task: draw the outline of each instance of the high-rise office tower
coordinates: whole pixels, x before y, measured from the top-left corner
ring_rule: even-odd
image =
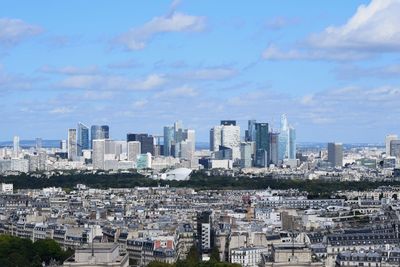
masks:
[[[246,141],[255,142],[256,136],[256,130],[255,128],[256,120],[249,120],[248,123],[248,130],[246,132],[246,137],[245,135]]]
[[[242,142],[241,145],[240,149],[241,151],[241,162],[240,164],[241,168],[251,168],[252,166],[253,145],[253,142]]]
[[[71,161],[75,161],[77,158],[77,133],[76,129],[68,129],[68,142],[67,147],[68,151],[68,159]]]
[[[240,127],[232,124],[234,123],[226,123],[226,125],[221,125],[213,127],[210,131],[210,151],[216,152],[220,150],[220,147],[228,148],[232,150],[232,160],[240,160],[241,155],[240,154]]]
[[[218,151],[220,146],[222,145],[221,140],[222,142],[222,130],[223,126],[216,126],[210,129],[210,151],[214,152]]]
[[[60,146],[61,152],[65,152],[63,153],[67,152],[67,140],[61,140],[60,142]]]
[[[191,150],[192,150],[194,154],[195,150],[195,146],[196,140],[195,130],[191,129],[186,129],[184,132],[184,137],[186,141],[190,142],[191,146]]]
[[[173,126],[165,126],[164,129],[164,145],[163,143],[164,156],[171,156],[172,154],[172,145],[174,144],[175,134],[175,130]]]
[[[141,144],[141,153],[144,154],[149,153],[153,155],[154,155],[154,137],[150,135],[142,133],[140,134],[132,133],[128,133],[127,136],[127,142],[134,141],[139,141]]]
[[[286,115],[284,113],[281,117],[281,126],[279,138],[279,160],[282,161],[287,158],[289,157],[289,127]]]
[[[398,159],[400,159],[400,140],[391,140],[390,145],[390,156],[395,157]]]
[[[13,139],[13,156],[14,158],[18,158],[19,157],[20,149],[20,140],[19,136],[14,136]]]
[[[78,128],[77,135],[77,149],[78,156],[82,156],[83,154],[82,150],[90,149],[89,148],[89,128],[83,124],[79,122],[78,125],[77,130]]]
[[[104,170],[105,166],[105,162],[106,146],[106,140],[104,139],[95,139],[93,140],[92,149],[93,149],[92,156],[93,169],[97,169]]]
[[[270,158],[271,156],[270,162],[275,165],[278,165],[279,163],[279,133],[273,132],[271,132],[269,133],[270,137]]]
[[[334,167],[342,167],[343,165],[343,147],[342,143],[328,143],[328,162],[330,162],[333,168]]]
[[[390,134],[385,137],[385,148],[386,156],[390,156],[391,154],[390,149],[391,141],[396,140],[398,140],[398,136],[394,134]]]
[[[256,123],[255,125],[256,137],[255,144],[256,142],[256,165],[259,167],[268,167],[270,159],[269,153],[270,151],[270,142],[269,131],[269,127],[268,123]]]
[[[141,145],[139,141],[132,141],[128,142],[128,161],[132,161],[136,162],[137,158],[137,156],[141,154]]]
[[[240,137],[240,128],[239,126],[231,125],[225,125],[222,127],[221,136],[221,142],[222,146],[227,147],[232,149],[232,160],[239,160],[240,158],[240,142],[241,144]]]
[[[289,145],[288,158],[291,159],[296,159],[296,132],[294,128],[293,127],[289,127]]]
[[[93,140],[100,139],[109,139],[109,126],[107,125],[101,125],[103,126],[97,125],[92,125],[91,128],[91,145],[93,142]]]

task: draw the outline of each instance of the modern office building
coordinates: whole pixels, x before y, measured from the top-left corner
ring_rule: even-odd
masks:
[[[92,157],[93,169],[97,169],[104,170],[105,164],[104,165],[105,160],[106,148],[105,139],[95,139],[94,141],[93,139],[92,150],[93,148]]]
[[[256,137],[255,143],[256,147],[256,155],[255,159],[256,166],[261,167],[268,167],[270,159],[269,153],[270,149],[269,127],[268,123],[256,123],[255,125]]]
[[[216,126],[210,129],[210,151],[214,152],[218,151],[220,146],[222,145],[221,140],[222,142],[222,126]]]
[[[400,140],[392,140],[390,143],[390,156],[395,157],[398,159],[400,159]]]
[[[386,156],[390,156],[391,154],[390,148],[391,146],[391,141],[398,140],[399,140],[398,135],[392,134],[390,134],[385,137],[385,148]]]
[[[328,161],[331,165],[333,167],[342,167],[343,165],[343,144],[341,143],[328,143]]]
[[[174,137],[175,139],[175,130],[173,126],[165,126],[164,129],[164,135],[163,152],[164,156],[171,156],[172,154],[172,146],[175,142]]]
[[[140,155],[141,153],[141,145],[139,141],[131,141],[127,143],[128,145],[128,153],[127,151],[128,157],[127,155],[128,161],[130,161],[136,162],[138,155]]]
[[[245,141],[251,142],[255,142],[256,138],[256,130],[255,128],[256,120],[249,120],[248,123],[248,130],[246,132],[245,137]]]
[[[140,154],[137,158],[136,163],[136,167],[138,170],[150,168],[152,167],[152,155],[150,153],[146,153],[144,154]]]
[[[17,158],[19,157],[20,147],[20,140],[19,136],[14,136],[13,139],[13,158]]]
[[[86,150],[90,148],[89,141],[89,128],[82,123],[80,122],[78,123],[77,132],[77,152],[78,156],[82,156],[83,154],[82,150]]]
[[[252,167],[253,147],[253,142],[242,142],[241,145],[241,165],[240,163],[241,168],[250,168]]]
[[[296,159],[296,131],[293,127],[289,127],[289,144],[288,159]]]
[[[295,128],[289,125],[287,118],[285,114],[283,114],[281,118],[281,127],[279,137],[279,142],[278,157],[280,162],[283,162],[284,159],[289,159],[293,160],[296,159],[296,133]]]
[[[154,137],[148,134],[142,133],[137,134],[135,133],[128,133],[127,136],[127,142],[136,141],[140,142],[141,146],[141,153],[143,154],[150,153],[150,154],[154,155]]]
[[[271,132],[269,133],[270,141],[270,162],[275,165],[278,165],[279,163],[279,136],[280,134],[275,132]]]
[[[109,126],[107,125],[92,125],[91,128],[91,143],[93,146],[93,140],[100,139],[108,139],[110,138],[109,133]]]
[[[210,131],[210,151],[216,152],[220,150],[220,147],[224,147],[232,149],[232,160],[236,161],[240,159],[241,155],[240,154],[240,127],[232,124],[237,124],[232,122],[231,123],[225,122],[226,125],[222,125],[213,127]]]
[[[74,161],[77,160],[77,155],[78,157],[77,150],[77,130],[75,129],[68,129],[68,142],[67,146],[68,158],[70,161]]]

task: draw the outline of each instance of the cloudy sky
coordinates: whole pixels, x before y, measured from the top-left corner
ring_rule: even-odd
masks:
[[[222,119],[237,119],[244,129],[249,118],[271,123],[277,129],[281,113],[286,113],[291,124],[297,128],[298,141],[382,142],[387,133],[400,133],[400,0],[304,1],[281,0],[235,1],[228,0],[176,1],[22,1],[15,0],[0,4],[0,107],[1,115],[0,140],[11,140],[13,135],[19,135],[23,139],[43,138],[50,139],[66,138],[67,128],[75,127],[78,120],[86,124],[110,124],[111,138],[123,138],[127,132],[147,132],[160,135],[163,127],[181,118],[185,126],[196,129],[199,141],[207,141],[209,128]]]

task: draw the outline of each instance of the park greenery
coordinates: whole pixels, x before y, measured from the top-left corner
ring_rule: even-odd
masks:
[[[69,191],[73,189],[78,184],[84,184],[90,187],[97,188],[131,188],[139,186],[144,187],[169,186],[172,187],[189,187],[198,190],[204,190],[211,189],[215,190],[236,189],[243,189],[247,190],[272,188],[270,189],[295,189],[308,192],[311,198],[329,197],[339,191],[350,190],[368,190],[375,189],[381,186],[400,186],[400,181],[371,181],[367,180],[359,181],[331,181],[319,179],[317,180],[308,180],[296,178],[288,179],[275,179],[270,176],[258,177],[237,176],[235,177],[220,175],[213,175],[209,176],[200,171],[192,174],[190,179],[186,181],[175,181],[157,180],[146,177],[136,172],[128,173],[113,173],[107,174],[83,173],[57,174],[49,177],[25,174],[16,175],[0,176],[0,183],[14,183],[14,189],[38,189],[48,187],[61,187]]]
[[[74,253],[71,250],[63,251],[56,241],[50,239],[40,240],[33,242],[29,239],[25,239],[7,235],[0,235],[0,266],[5,267],[40,267],[44,262],[47,266],[50,263],[61,263],[70,256]]]

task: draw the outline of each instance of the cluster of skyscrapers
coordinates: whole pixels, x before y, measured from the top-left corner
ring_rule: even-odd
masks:
[[[296,164],[296,133],[294,127],[289,125],[286,115],[282,115],[281,124],[279,131],[275,131],[270,127],[269,123],[264,123],[253,120],[248,120],[248,128],[245,132],[245,140],[241,141],[240,130],[240,126],[236,125],[236,121],[228,120],[221,121],[220,125],[213,127],[210,131],[210,149],[212,152],[212,164],[224,164],[217,161],[227,160],[229,164],[236,165],[243,168],[258,167],[267,167],[271,164],[277,165],[284,164]]]

